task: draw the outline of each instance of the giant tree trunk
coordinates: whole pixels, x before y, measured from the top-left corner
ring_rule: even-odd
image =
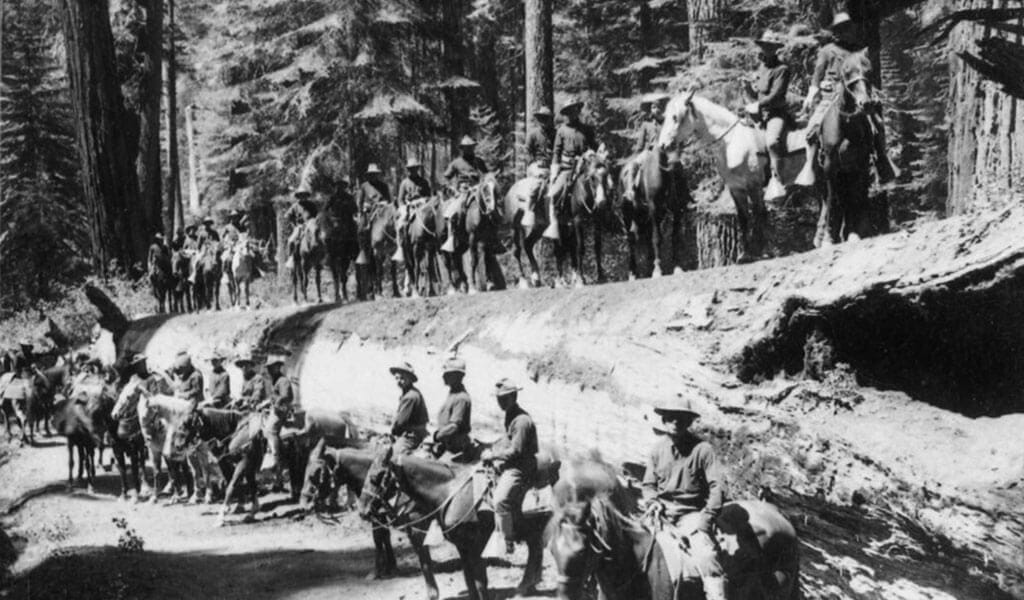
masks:
[[[144,56],[145,76],[140,88],[139,150],[136,159],[140,200],[144,205],[148,229],[154,229],[163,219],[162,228],[166,235],[170,235],[171,225],[166,216],[161,217],[161,156],[160,147],[162,76],[162,44],[163,0],[141,0],[146,13],[145,26],[139,37],[139,45]]]
[[[167,202],[165,210],[169,210],[174,231],[185,228],[185,221],[180,186],[180,171],[178,141],[177,133],[178,129],[176,79],[175,16],[175,0],[167,0],[168,7],[167,64],[167,117],[168,171]]]
[[[147,253],[147,234],[144,209],[139,201],[137,177],[123,126],[126,116],[117,76],[107,0],[62,0],[61,5],[71,94],[75,117],[78,148],[82,165],[82,186],[90,214],[90,235],[95,254],[92,262],[103,275],[113,259],[124,268],[140,267]]]
[[[703,57],[706,48],[707,42],[711,41],[711,30],[718,20],[722,9],[726,3],[722,0],[688,0],[687,5],[689,28],[689,46],[690,52],[699,59]]]
[[[533,115],[540,107],[547,107],[553,111],[553,61],[552,38],[552,0],[525,0],[524,48],[526,100],[525,105],[525,120],[527,137],[537,126]]]
[[[443,44],[443,60],[446,76],[464,76],[465,68],[464,60],[465,46],[462,38],[463,34],[462,22],[464,11],[464,0],[442,0]],[[458,151],[458,143],[461,136],[469,133],[469,106],[465,99],[460,96],[466,92],[456,89],[447,89],[445,93],[449,114],[451,150],[454,157]]]
[[[949,189],[947,213],[956,214],[1024,201],[1024,103],[1002,92],[998,84],[985,80],[958,57],[953,57],[950,68],[949,114],[951,119],[949,135]],[[1004,35],[985,27],[964,21],[950,36],[950,51],[957,52],[975,50],[975,40]],[[994,0],[961,0],[956,7],[961,9],[1001,7],[1002,3]]]
[[[706,269],[731,265],[736,263],[743,249],[743,240],[734,203],[727,191],[723,191],[715,202],[698,204],[695,213],[695,223],[698,269]]]
[[[186,109],[186,129],[187,141],[189,176],[188,180],[189,190],[189,204],[190,210],[194,213],[198,213],[200,205],[199,185],[200,173],[199,175],[200,162],[195,134],[195,104],[190,104]]]

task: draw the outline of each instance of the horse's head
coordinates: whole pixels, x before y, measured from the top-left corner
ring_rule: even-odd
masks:
[[[477,199],[480,204],[480,209],[483,214],[490,214],[496,212],[498,209],[497,199],[498,195],[497,190],[497,176],[493,173],[488,173],[483,176],[476,189]]]
[[[592,542],[595,523],[590,510],[590,501],[572,503],[562,507],[549,523],[549,551],[554,559],[558,575],[558,595],[563,600],[577,600],[583,598],[587,581],[596,568],[597,555]]]
[[[306,510],[322,505],[337,488],[334,478],[334,461],[331,455],[325,453],[325,440],[321,439],[311,452],[307,464],[300,498],[302,507]]]
[[[387,512],[390,506],[388,502],[399,493],[399,481],[392,462],[393,450],[391,444],[385,444],[381,451],[377,453],[367,473],[358,502],[360,516],[366,519],[373,519],[378,515]]]
[[[840,77],[844,92],[853,101],[858,112],[863,111],[869,103],[873,101],[872,87],[871,83],[872,67],[871,61],[867,53],[867,48],[860,51],[851,53],[843,62],[840,68]]]
[[[664,118],[658,142],[660,149],[665,150],[692,137],[695,133],[696,127],[696,116],[693,102],[694,92],[690,91],[677,96],[671,99],[666,106]]]
[[[615,180],[606,147],[602,144],[597,151],[590,151],[585,156],[586,163],[580,179],[589,189],[595,206],[603,206],[608,198],[612,195],[615,188]]]

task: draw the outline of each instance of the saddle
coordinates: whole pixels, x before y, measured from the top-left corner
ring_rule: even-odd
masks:
[[[689,539],[697,530],[698,513],[691,513],[682,516],[676,524],[665,521],[653,523],[649,520],[644,520],[643,524],[653,535],[655,540],[662,552],[670,573],[671,580],[674,586],[685,580],[699,580],[701,576]]]

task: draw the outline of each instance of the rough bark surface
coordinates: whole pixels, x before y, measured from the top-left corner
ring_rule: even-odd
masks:
[[[160,131],[161,127],[162,57],[163,0],[145,0],[141,3],[146,13],[145,27],[139,37],[140,49],[144,56],[145,76],[141,87],[139,125],[139,146],[136,161],[140,199],[144,205],[147,232],[163,229],[166,235],[170,235],[170,227],[165,220],[162,225],[161,168]]]
[[[696,229],[698,269],[706,269],[736,264],[742,249],[742,236],[735,207],[726,193],[714,203],[699,205],[696,211]]]
[[[177,75],[176,52],[174,40],[175,22],[175,0],[168,0],[168,9],[167,94],[167,123],[168,167],[167,206],[170,210],[174,230],[184,229],[185,225],[184,209],[182,199],[180,185],[180,167],[178,141],[177,84]],[[173,234],[169,231],[168,236]]]
[[[999,85],[984,79],[961,59],[951,58],[949,109],[951,121],[949,136],[949,189],[947,213],[956,214],[987,209],[1024,202],[1024,102],[1002,92]],[[1005,35],[994,30],[967,21],[958,25],[950,37],[950,52],[976,51],[975,41]],[[1003,3],[992,0],[961,0],[956,7],[962,9],[1000,8]]]
[[[146,254],[147,236],[138,191],[137,178],[122,123],[126,120],[121,92],[118,84],[107,0],[62,0],[62,19],[67,51],[68,73],[75,116],[77,139],[82,167],[82,185],[91,216],[90,229],[93,246],[96,250],[95,265],[104,273],[112,260],[117,260],[124,269],[142,264]]]
[[[688,0],[687,6],[689,21],[689,50],[698,57],[702,57],[707,42],[711,41],[710,29],[718,19],[722,10],[726,4],[723,0]]]
[[[525,119],[527,136],[538,126],[532,116],[540,107],[545,106],[554,111],[553,98],[552,4],[552,0],[525,0],[524,48],[526,89],[526,112]]]

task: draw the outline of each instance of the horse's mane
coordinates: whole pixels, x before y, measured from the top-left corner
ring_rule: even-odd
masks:
[[[622,486],[615,471],[610,465],[595,459],[578,459],[569,462],[568,467],[552,490],[557,512],[573,514],[578,517],[583,510],[592,517],[594,530],[611,545],[616,546],[630,533],[636,533],[642,531],[640,524],[629,515],[635,508],[635,503],[626,488]],[[556,523],[558,519],[552,519],[552,523]]]
[[[739,118],[735,113],[725,106],[698,94],[694,94],[691,99],[691,102],[704,113],[727,122],[732,122]]]

